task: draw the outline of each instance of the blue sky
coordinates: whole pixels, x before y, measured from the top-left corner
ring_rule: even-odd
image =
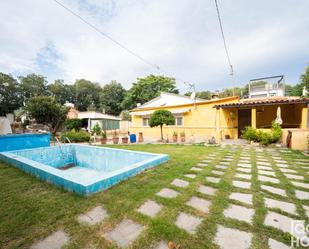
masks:
[[[214,0],[94,0],[59,0],[108,34],[147,60],[159,66],[166,72],[177,79],[177,85],[184,93],[187,89],[183,81],[195,83],[197,90],[214,90],[232,86],[217,19]],[[52,0],[12,0],[0,2],[0,71],[17,75],[23,75],[33,72],[46,75],[49,81],[60,78],[71,84],[77,78],[84,78],[104,84],[114,80],[121,82],[128,89],[136,78],[151,74],[163,74],[163,72],[150,67],[98,34],[59,6]],[[300,75],[308,64],[309,60],[309,0],[271,0],[237,0],[233,1],[218,0],[221,12],[226,38],[235,72],[235,85],[242,86],[252,78],[284,74],[288,83],[297,83]]]

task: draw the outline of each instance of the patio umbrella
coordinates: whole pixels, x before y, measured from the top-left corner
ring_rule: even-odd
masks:
[[[280,125],[283,123],[281,116],[281,110],[280,106],[278,106],[277,111],[277,116],[275,122],[276,123]]]

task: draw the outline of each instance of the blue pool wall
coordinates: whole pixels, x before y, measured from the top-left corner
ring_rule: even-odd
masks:
[[[61,146],[64,147],[76,149],[80,147],[90,147],[104,150],[124,152],[148,155],[152,157],[151,158],[128,166],[120,170],[118,170],[113,174],[107,177],[103,177],[100,179],[86,185],[78,182],[74,179],[69,179],[68,177],[64,177],[63,172],[54,167],[32,160],[28,158],[22,157],[22,151],[16,151],[0,153],[0,160],[4,161],[36,177],[70,191],[75,192],[84,196],[88,196],[97,192],[104,190],[145,170],[166,162],[169,160],[169,156],[164,154],[158,154],[143,152],[98,147],[82,145],[72,145]],[[55,151],[56,147],[51,147],[49,148],[38,148],[38,150]],[[27,153],[27,149],[23,152]]]
[[[50,133],[38,134],[27,133],[23,134],[18,134],[0,135],[0,152],[7,151],[18,150],[34,148],[43,147],[49,147],[50,145]]]

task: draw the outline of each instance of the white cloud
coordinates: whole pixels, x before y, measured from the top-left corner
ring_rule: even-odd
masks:
[[[116,0],[86,0],[82,1],[62,0],[68,6],[120,42],[147,60],[162,67],[177,78],[196,83],[198,89],[214,89],[231,86],[228,67],[218,26],[214,3],[211,1],[197,0],[193,2],[189,0],[168,1],[162,0]],[[0,71],[10,72],[22,74],[32,72],[45,73],[52,79],[60,77],[69,82],[82,77],[103,83],[115,79],[121,82],[128,88],[136,78],[152,73],[161,73],[142,62],[92,30],[86,25],[52,1],[28,0],[0,1],[0,32]],[[298,58],[300,70],[305,67],[309,57],[308,47],[309,37],[307,10],[309,6],[307,1],[283,1],[249,1],[228,2],[219,1],[226,35],[238,84],[242,84],[253,77],[269,73],[270,68],[275,68],[277,73],[294,74],[286,70],[291,62]],[[39,66],[38,56],[48,45],[52,44],[59,58],[53,62],[53,56],[46,55],[51,65],[57,68],[58,74],[54,75],[55,69],[49,71]],[[182,90],[186,89],[180,79],[177,86]],[[297,76],[291,75],[293,80]]]

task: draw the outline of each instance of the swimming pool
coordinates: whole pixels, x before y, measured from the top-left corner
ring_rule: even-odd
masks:
[[[19,168],[24,171],[46,181],[62,187],[67,190],[76,192],[83,195],[88,195],[106,189],[115,184],[146,169],[151,168],[165,162],[170,158],[167,155],[133,151],[118,149],[92,146],[86,145],[71,144],[67,145],[57,146],[5,152],[0,153],[0,159]]]

